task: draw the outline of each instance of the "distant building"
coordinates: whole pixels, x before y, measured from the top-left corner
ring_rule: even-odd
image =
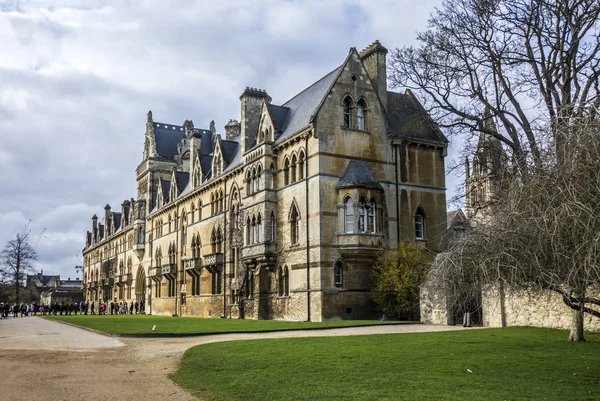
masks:
[[[33,302],[36,301],[40,303],[49,304],[51,301],[56,302],[80,302],[83,298],[82,281],[78,279],[72,280],[69,278],[66,280],[61,280],[59,275],[44,275],[43,272],[32,275],[27,275],[24,300]]]

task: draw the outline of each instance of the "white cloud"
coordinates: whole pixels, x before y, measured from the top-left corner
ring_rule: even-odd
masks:
[[[134,169],[140,161],[146,111],[152,109],[156,120],[178,124],[191,117],[198,126],[206,127],[213,118],[220,130],[230,118],[239,119],[239,96],[247,85],[266,89],[277,104],[283,102],[340,64],[351,46],[360,49],[377,39],[390,49],[415,42],[415,31],[425,29],[428,15],[442,0],[322,1],[259,0],[247,3],[231,0],[209,1],[46,1],[40,0],[0,4],[0,129],[0,204],[4,207],[0,216],[0,246],[17,233],[30,220],[31,237],[48,228],[39,245],[40,264],[46,272],[74,276],[73,266],[81,263],[76,255],[83,246],[85,231],[89,229],[92,213],[100,214],[105,203],[118,207],[122,200],[135,195]]]

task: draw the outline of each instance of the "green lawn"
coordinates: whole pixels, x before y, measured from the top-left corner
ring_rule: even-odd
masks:
[[[170,376],[174,381],[202,399],[213,400],[484,400],[600,400],[600,333],[587,333],[587,343],[569,343],[566,331],[523,327],[428,333],[241,341],[207,344],[194,347],[185,352],[179,371]]]
[[[320,323],[314,322],[298,322],[227,319],[205,318],[169,317],[142,315],[130,315],[76,316],[65,316],[47,317],[47,319],[67,322],[111,334],[200,334],[246,332],[290,330],[328,328],[384,324],[416,323],[414,322],[376,321],[364,321],[366,320],[324,322]],[[153,326],[156,326],[155,331],[151,331]]]

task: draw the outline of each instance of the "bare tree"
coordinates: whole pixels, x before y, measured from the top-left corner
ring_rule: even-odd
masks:
[[[508,289],[542,291],[553,291],[561,296],[565,304],[573,310],[573,321],[569,338],[572,341],[584,341],[584,313],[600,319],[600,299],[589,290],[600,292],[600,210],[597,203],[600,198],[600,123],[590,124],[588,118],[581,124],[575,124],[564,130],[565,139],[560,132],[552,134],[557,140],[569,142],[569,157],[561,160],[554,154],[546,156],[544,165],[530,172],[530,177],[527,181],[513,180],[505,196],[490,212],[490,216],[474,226],[446,252],[437,259],[434,269],[441,290],[446,291],[452,303],[459,303],[465,299],[465,295],[491,285],[499,285]]]
[[[530,165],[540,167],[543,161],[544,137],[539,135],[541,130],[551,127],[556,151],[562,147],[556,134],[574,118],[595,117],[600,105],[599,87],[600,67],[600,3],[596,0],[447,0],[429,19],[429,30],[418,34],[421,46],[395,49],[390,60],[390,78],[394,86],[416,89],[424,98],[424,104],[432,116],[450,134],[471,135],[475,132],[485,132],[497,138],[509,149],[516,168],[521,176],[526,176]],[[499,130],[492,130],[482,114],[484,107],[490,110],[490,116],[500,121]]]
[[[19,287],[24,284],[27,273],[34,272],[34,263],[37,259],[37,254],[35,250],[29,243],[28,233],[23,234],[17,234],[15,239],[8,241],[4,249],[0,254],[0,274],[3,279],[11,283],[15,288],[15,302],[19,303]]]

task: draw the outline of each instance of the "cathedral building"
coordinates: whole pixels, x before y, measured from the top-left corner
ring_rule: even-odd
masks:
[[[144,301],[146,313],[185,316],[299,320],[363,319],[376,316],[370,293],[371,263],[382,248],[395,245],[401,240],[414,241],[434,251],[441,250],[446,223],[446,208],[444,160],[448,142],[410,90],[399,94],[387,90],[386,61],[387,49],[376,41],[361,51],[351,48],[342,64],[281,105],[275,104],[265,90],[247,87],[240,96],[240,120],[230,120],[219,134],[213,122],[208,128],[198,128],[188,119],[181,125],[155,121],[151,111],[147,116],[142,160],[136,170],[137,196],[123,202],[119,212],[106,205],[101,223],[94,214],[84,249],[84,290],[87,301]]]

